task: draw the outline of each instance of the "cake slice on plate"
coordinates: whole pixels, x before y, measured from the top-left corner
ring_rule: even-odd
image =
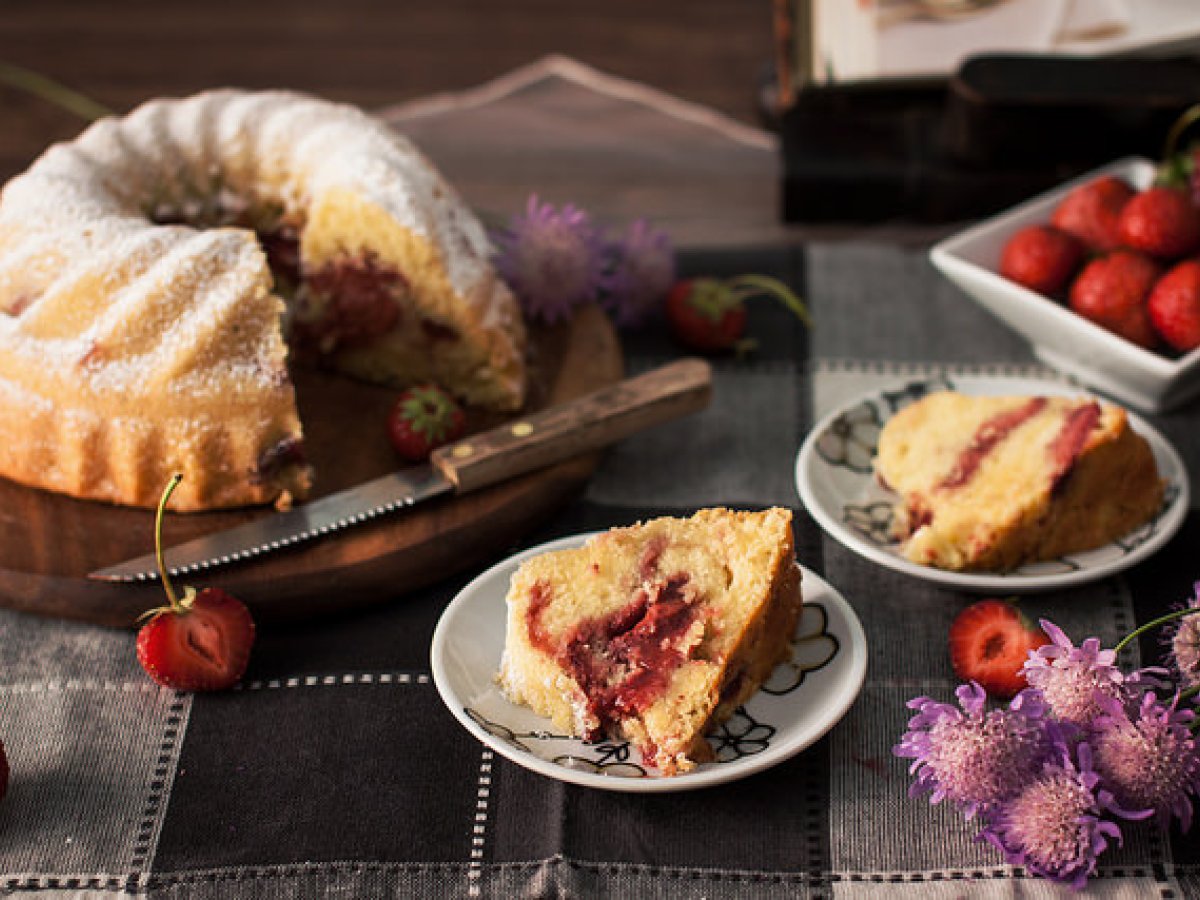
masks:
[[[1126,410],[1085,397],[1031,396],[969,396],[950,391],[934,393],[902,409],[888,421],[880,435],[875,468],[881,483],[899,493],[895,523],[905,557],[915,562],[951,570],[1008,570],[1029,562],[1052,559],[1106,545],[1149,520],[1161,508],[1164,487],[1148,442],[1130,427]]]
[[[527,560],[513,576],[509,591],[507,631],[499,681],[507,697],[553,720],[555,727],[590,740],[608,736],[629,740],[641,751],[644,761],[669,776],[686,771],[713,755],[704,735],[731,715],[790,653],[790,642],[802,602],[789,510],[774,508],[759,513],[706,508],[688,519],[664,517],[602,533],[578,548],[548,552]]]

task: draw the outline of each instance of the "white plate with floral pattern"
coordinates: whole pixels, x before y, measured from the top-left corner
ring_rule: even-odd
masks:
[[[631,792],[670,792],[706,787],[749,776],[790,758],[822,737],[848,710],[862,688],[867,662],[866,636],[852,608],[830,585],[806,568],[803,572],[804,609],[794,638],[791,659],[779,666],[760,690],[709,738],[716,759],[680,775],[666,777],[644,764],[638,751],[626,742],[611,740],[589,743],[554,730],[552,724],[529,709],[511,704],[494,682],[504,645],[507,594],[510,578],[523,560],[547,551],[579,546],[591,535],[581,533],[521,552],[492,567],[468,584],[447,607],[434,632],[431,650],[432,679],[449,710],[472,735],[501,755],[530,770],[562,781],[607,790]]]
[[[1158,550],[1176,533],[1186,516],[1189,500],[1188,474],[1178,453],[1156,429],[1130,411],[1130,425],[1149,442],[1166,485],[1163,506],[1150,521],[1109,545],[1054,560],[1030,564],[1008,572],[952,572],[914,563],[900,555],[900,544],[892,535],[892,510],[896,495],[880,485],[872,470],[879,432],[898,409],[935,390],[950,390],[979,395],[1086,395],[1086,391],[1063,382],[1004,376],[945,376],[895,385],[857,398],[822,419],[811,431],[797,455],[795,477],[802,503],[827,533],[847,547],[880,565],[941,585],[976,592],[1024,593],[1062,588],[1098,580],[1137,564]]]

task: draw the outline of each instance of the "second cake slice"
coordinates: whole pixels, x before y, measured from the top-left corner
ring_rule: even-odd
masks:
[[[1049,559],[1098,547],[1118,538],[1150,519],[1162,504],[1163,486],[1150,445],[1131,428],[1124,409],[1088,398],[1032,396],[973,396],[939,391],[899,411],[881,432],[875,466],[880,481],[901,495],[895,512],[904,555],[914,562],[954,570],[1008,570],[1028,562]]]

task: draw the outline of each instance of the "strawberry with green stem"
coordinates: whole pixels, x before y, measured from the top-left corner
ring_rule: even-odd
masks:
[[[241,601],[219,588],[206,588],[198,592],[188,585],[181,599],[176,592],[165,566],[161,536],[163,516],[170,497],[183,475],[175,474],[164,490],[157,509],[154,528],[155,550],[158,569],[169,604],[149,611],[138,620],[146,620],[139,630],[136,646],[138,661],[150,677],[160,685],[182,691],[212,691],[231,688],[244,674],[255,637],[255,626],[249,610]]]
[[[466,431],[466,417],[462,407],[445,391],[436,385],[428,384],[406,389],[399,397],[393,407],[387,423],[389,437],[397,453],[406,460],[414,463],[426,460],[434,449],[458,438]]]
[[[811,318],[803,302],[782,282],[769,276],[743,275],[727,279],[706,277],[681,280],[669,292],[666,303],[667,320],[677,340],[692,351],[714,353],[733,350],[740,355],[754,348],[755,341],[744,337],[747,315],[745,300],[755,296],[769,296],[778,299],[807,327],[811,327]]]

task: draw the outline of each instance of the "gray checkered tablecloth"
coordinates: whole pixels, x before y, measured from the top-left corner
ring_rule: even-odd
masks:
[[[445,710],[431,681],[428,645],[440,612],[472,573],[359,614],[263,631],[242,687],[229,693],[193,696],[156,688],[137,667],[131,633],[0,611],[0,731],[13,764],[12,785],[0,808],[0,893],[95,898],[128,892],[156,897],[591,896],[732,897],[1055,896],[1059,890],[1003,863],[952,810],[907,798],[906,762],[890,754],[908,718],[904,700],[921,693],[950,698],[954,682],[945,650],[948,622],[973,597],[879,568],[825,537],[799,503],[793,481],[794,455],[815,416],[863,390],[936,372],[1036,373],[1025,347],[936,275],[920,251],[842,244],[687,257],[687,269],[717,274],[752,271],[775,273],[808,296],[818,324],[810,334],[767,305],[754,309],[751,328],[765,339],[751,360],[718,360],[714,403],[702,413],[629,439],[609,452],[584,495],[512,550],[558,536],[716,504],[751,507],[782,503],[796,509],[798,557],[844,595],[866,627],[870,662],[865,688],[845,718],[821,741],[779,766],[741,781],[679,794],[631,795],[570,786],[529,772],[480,745]],[[1151,561],[1094,585],[1039,595],[1026,606],[1079,636],[1097,634],[1110,643],[1134,623],[1185,598],[1197,573],[1194,551],[1200,530],[1194,511],[1180,534]],[[1089,890],[1097,895],[1183,897],[1200,890],[1197,842],[1147,826],[1129,829],[1125,849],[1108,854]],[[658,324],[626,338],[630,371],[646,370],[678,354]],[[1200,408],[1152,419],[1171,438],[1197,476]]]
[[[945,643],[950,620],[972,597],[877,567],[825,536],[799,502],[793,478],[796,451],[816,418],[861,392],[938,373],[1038,373],[1026,346],[936,274],[922,251],[874,242],[785,246],[772,208],[779,169],[770,138],[556,59],[476,92],[393,110],[388,115],[417,138],[476,206],[491,215],[518,209],[533,184],[554,202],[607,203],[612,220],[645,215],[668,226],[688,252],[683,269],[712,275],[759,272],[783,278],[809,300],[817,323],[812,333],[767,303],[752,308],[751,327],[761,346],[750,359],[716,361],[714,403],[703,413],[634,437],[611,449],[583,495],[511,548],[514,552],[552,538],[715,505],[794,507],[799,560],[834,586],[862,619],[870,651],[866,684],[850,711],[825,737],[787,762],[743,780],[692,792],[637,796],[572,786],[532,773],[481,745],[446,711],[431,680],[429,647],[439,615],[474,572],[353,614],[262,630],[244,682],[231,693],[193,696],[156,688],[136,665],[133,633],[0,611],[0,732],[12,764],[11,790],[0,804],[0,893],[46,897],[581,897],[734,897],[1057,896],[1065,892],[1004,864],[952,810],[907,798],[907,764],[890,753],[909,717],[904,701],[921,693],[949,700],[954,684]],[[1192,510],[1180,534],[1151,560],[1099,583],[1027,600],[1027,611],[1057,621],[1074,636],[1098,635],[1107,641],[1186,597],[1200,572],[1195,556],[1200,524]],[[1098,896],[1183,897],[1200,893],[1199,843],[1146,826],[1130,829],[1125,849],[1107,855],[1088,891]],[[1185,458],[1193,480],[1200,472],[1200,404],[1153,420]],[[646,370],[679,355],[660,323],[624,337],[628,370]]]

